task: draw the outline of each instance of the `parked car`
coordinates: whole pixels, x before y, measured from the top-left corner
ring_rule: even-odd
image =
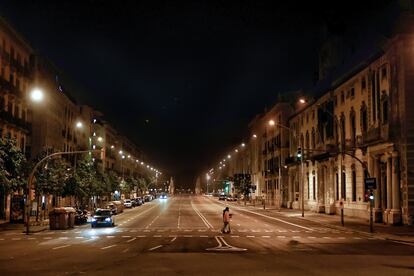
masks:
[[[138,197],[136,198],[134,199],[136,200],[134,200],[136,204],[136,206],[140,206],[144,203],[143,202],[142,198]]]
[[[128,208],[132,208],[133,206],[132,205],[132,201],[129,199],[125,199],[124,202],[124,207]]]
[[[117,213],[117,209],[116,205],[112,203],[108,203],[106,207],[106,209],[109,209],[111,211],[112,215],[116,215]]]
[[[219,196],[219,200],[226,200],[227,196],[224,194],[220,194]]]
[[[76,209],[75,218],[75,224],[78,225],[86,223],[88,219],[88,211],[84,209]]]
[[[95,211],[95,215],[92,218],[91,223],[91,227],[93,228],[99,226],[115,226],[115,220],[111,210],[109,209],[98,209]]]
[[[227,201],[237,201],[238,200],[236,196],[234,196],[228,195],[226,198]]]

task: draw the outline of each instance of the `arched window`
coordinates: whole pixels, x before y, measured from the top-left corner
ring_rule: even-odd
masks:
[[[356,194],[356,171],[354,166],[352,169],[352,201],[355,202],[356,200],[357,195]]]

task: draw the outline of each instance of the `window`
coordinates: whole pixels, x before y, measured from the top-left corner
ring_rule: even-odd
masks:
[[[366,133],[368,129],[368,119],[367,108],[364,102],[363,101],[361,108],[361,131],[362,133]]]
[[[342,105],[345,101],[345,95],[343,90],[341,93],[341,103]]]
[[[345,129],[345,118],[344,114],[342,114],[341,119],[340,125],[341,125],[340,129],[341,133],[341,141],[342,151],[345,147],[345,140],[346,136]]]
[[[313,150],[316,146],[316,142],[315,138],[316,140],[315,134],[315,130],[316,129],[312,128],[311,140],[312,148]]]
[[[355,145],[356,139],[356,118],[355,113],[352,109],[350,117],[351,131],[351,144],[354,145]]]
[[[342,187],[341,195],[344,200],[346,199],[346,175],[344,167],[342,170],[341,189]]]
[[[307,193],[308,197],[307,197],[309,201],[310,197],[310,184],[309,177],[309,173],[307,173],[307,185],[308,183],[307,188]]]
[[[381,76],[382,80],[386,79],[387,75],[387,70],[386,66],[384,66],[381,71]]]
[[[352,201],[355,202],[356,200],[356,172],[354,168],[352,171]]]
[[[314,174],[312,180],[313,196],[313,200],[316,200],[316,179]]]
[[[309,133],[307,130],[306,134],[306,138],[305,147],[307,149],[309,149]]]
[[[365,77],[362,77],[361,82],[361,90],[365,90],[366,88],[366,81]]]
[[[339,200],[339,176],[337,172],[336,175],[336,200]]]
[[[355,94],[355,90],[353,86],[350,91],[351,97],[352,98],[354,98]]]
[[[383,104],[382,109],[382,120],[384,124],[388,123],[388,100],[384,100],[382,106]]]

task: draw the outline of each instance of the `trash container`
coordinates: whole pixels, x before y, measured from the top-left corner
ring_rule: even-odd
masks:
[[[75,223],[75,219],[76,211],[74,208],[70,207],[65,207],[66,212],[68,215],[68,228],[74,228]]]
[[[75,211],[75,209],[71,207],[57,207],[52,210],[49,214],[49,219],[50,229],[53,230],[63,230],[74,227]]]

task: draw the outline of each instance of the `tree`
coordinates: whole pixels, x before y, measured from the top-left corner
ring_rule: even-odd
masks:
[[[26,163],[26,159],[24,155],[21,151],[16,145],[16,141],[9,137],[0,140],[0,181],[5,187],[6,192],[9,193],[14,191],[18,191],[22,189],[26,186],[27,172],[25,169],[27,164]]]

